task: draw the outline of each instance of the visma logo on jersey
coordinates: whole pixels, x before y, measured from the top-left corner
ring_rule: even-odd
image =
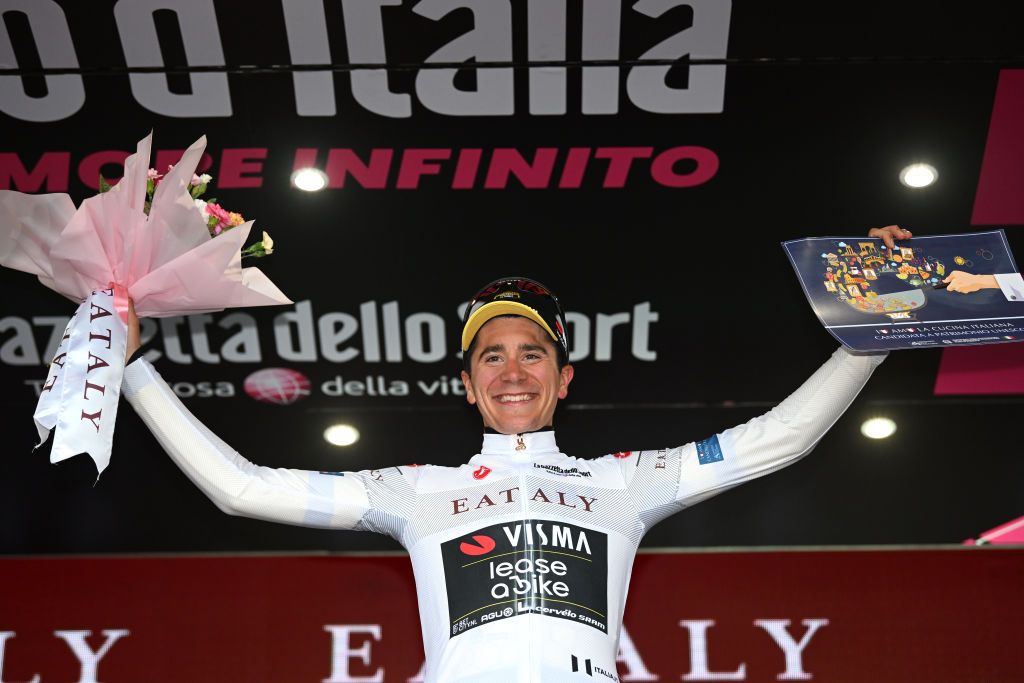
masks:
[[[606,534],[567,523],[542,520],[491,525],[447,541],[441,546],[448,600],[451,635],[455,636],[485,623],[529,613],[571,620],[607,633],[607,608],[608,540]]]

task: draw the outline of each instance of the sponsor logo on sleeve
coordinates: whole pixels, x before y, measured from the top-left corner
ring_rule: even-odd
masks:
[[[654,453],[654,469],[667,469],[667,460],[668,450],[662,449]]]
[[[723,461],[724,456],[719,443],[718,436],[715,435],[707,439],[696,444],[699,464],[702,465]]]
[[[607,534],[570,524],[540,520],[527,520],[488,526],[441,544],[452,637],[487,623],[524,614],[536,614],[578,622],[607,634],[607,577],[608,571]]]

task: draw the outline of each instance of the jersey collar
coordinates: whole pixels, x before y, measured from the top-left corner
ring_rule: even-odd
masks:
[[[553,430],[545,430],[534,432],[509,435],[489,432],[484,434],[483,444],[481,450],[481,454],[488,455],[535,455],[548,452],[558,452],[558,447],[555,440],[555,434]]]

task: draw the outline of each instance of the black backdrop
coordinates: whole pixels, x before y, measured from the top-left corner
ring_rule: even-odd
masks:
[[[0,96],[0,179],[8,190],[68,192],[77,202],[92,193],[90,170],[119,176],[117,164],[95,165],[97,151],[128,151],[152,129],[156,150],[181,150],[205,133],[217,198],[273,235],[278,252],[257,264],[301,307],[244,311],[259,336],[259,352],[237,363],[224,348],[241,323],[228,312],[189,322],[164,322],[147,345],[157,367],[212,429],[259,464],[333,470],[418,462],[463,463],[479,446],[479,419],[460,396],[419,389],[457,377],[458,308],[478,285],[508,272],[533,276],[557,290],[590,343],[577,347],[577,377],[556,421],[563,451],[585,457],[626,449],[656,448],[698,439],[759,414],[782,398],[827,357],[836,344],[815,320],[778,243],[813,235],[856,235],[889,222],[928,234],[968,231],[999,73],[1023,65],[1008,1],[944,10],[923,2],[855,4],[734,2],[727,19],[728,46],[712,37],[668,72],[666,87],[684,89],[705,69],[725,69],[721,111],[653,113],[635,105],[625,78],[651,46],[681,31],[688,41],[722,27],[722,1],[681,3],[655,20],[618,1],[591,5],[620,16],[619,46],[581,38],[589,17],[609,18],[577,1],[535,4],[543,19],[565,5],[565,56],[544,59],[549,75],[565,64],[565,114],[531,115],[528,3],[477,3],[478,15],[463,7],[434,22],[412,10],[474,3],[404,3],[382,8],[390,92],[408,96],[408,117],[371,112],[351,95],[352,68],[342,3],[245,3],[216,0],[78,3],[45,1],[30,8],[46,20],[31,24],[21,3],[0,3],[15,62]],[[1023,466],[1013,427],[1023,404],[1018,396],[933,397],[939,350],[894,353],[813,455],[797,465],[667,520],[644,539],[651,546],[955,543],[1021,514]],[[24,274],[5,270],[0,342],[4,425],[8,438],[0,484],[0,553],[394,548],[389,538],[284,527],[223,516],[171,464],[126,405],[122,405],[111,466],[99,481],[87,456],[50,466],[46,446],[33,453],[34,381],[42,380],[51,320],[71,315],[74,306]],[[502,13],[511,47],[511,114],[442,115],[424,105],[416,86],[430,54]],[[283,10],[322,6],[334,88],[334,115],[299,115]],[[298,149],[312,149],[321,168],[334,148],[368,162],[373,150],[392,150],[390,169],[377,188],[349,176],[342,186],[307,195],[288,185]],[[140,104],[129,77],[166,76],[167,92],[188,95],[200,75],[227,79],[208,101],[230,103],[230,116],[166,115]],[[382,323],[390,301],[404,329],[394,362],[368,354],[363,328],[333,351],[355,350],[350,360],[333,359],[321,325],[359,317],[368,301]],[[312,395],[286,406],[255,402],[242,389],[246,376],[265,367],[290,367],[311,379]],[[651,176],[652,158],[679,147],[699,147],[719,165],[706,183],[671,188]],[[551,180],[529,188],[513,176],[500,189],[483,186],[499,150],[514,150],[528,162],[554,155]],[[307,309],[315,346],[305,361],[281,350],[274,319]],[[177,7],[184,23],[213,14],[224,61],[182,39],[174,13],[159,7]],[[421,149],[452,150],[414,189],[399,188],[401,161]],[[323,386],[367,379],[409,385],[406,396],[330,396]],[[618,87],[587,85],[588,97],[617,104],[617,113],[584,113],[584,69],[618,69]],[[620,187],[608,187],[601,148],[642,148]],[[936,186],[915,192],[896,182],[900,167],[926,159],[941,172]],[[342,418],[359,426],[364,438],[350,449],[336,450],[320,437],[325,426]],[[859,436],[860,421],[871,414],[890,414],[900,425],[895,437],[875,444]],[[152,15],[163,63],[145,62],[122,46],[142,33]],[[60,113],[46,98],[66,87],[43,76],[79,79],[84,99],[77,111]],[[571,148],[594,151],[578,187],[558,188]],[[481,149],[480,169],[471,189],[453,189],[458,154]],[[52,61],[40,43],[61,43],[58,15],[65,16],[78,64]],[[431,325],[441,332],[442,346],[423,342],[420,362],[410,340]],[[487,79],[468,66],[455,78],[456,87],[469,92]],[[628,320],[603,336],[597,329],[614,315]],[[226,182],[247,157],[249,180]],[[1024,247],[1014,228],[1002,224],[1018,256]],[[680,177],[696,171],[685,159],[671,168]],[[476,60],[505,62],[497,48]],[[28,116],[10,104],[32,100]],[[206,387],[231,396],[201,396]]]

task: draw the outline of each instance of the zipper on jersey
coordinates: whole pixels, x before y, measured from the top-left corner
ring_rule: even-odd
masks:
[[[527,493],[526,471],[524,467],[520,466],[518,472],[521,507],[521,518],[520,522],[523,541],[523,552],[516,555],[516,561],[526,556],[533,561],[534,557],[527,543],[527,527],[531,522],[531,518]],[[522,631],[521,635],[526,642],[526,650],[527,672],[525,681],[534,681],[538,666],[533,650],[533,631],[532,627],[533,613],[527,613],[520,618],[520,627]],[[516,435],[517,440],[516,451],[521,452],[526,450],[524,435],[520,433]]]

